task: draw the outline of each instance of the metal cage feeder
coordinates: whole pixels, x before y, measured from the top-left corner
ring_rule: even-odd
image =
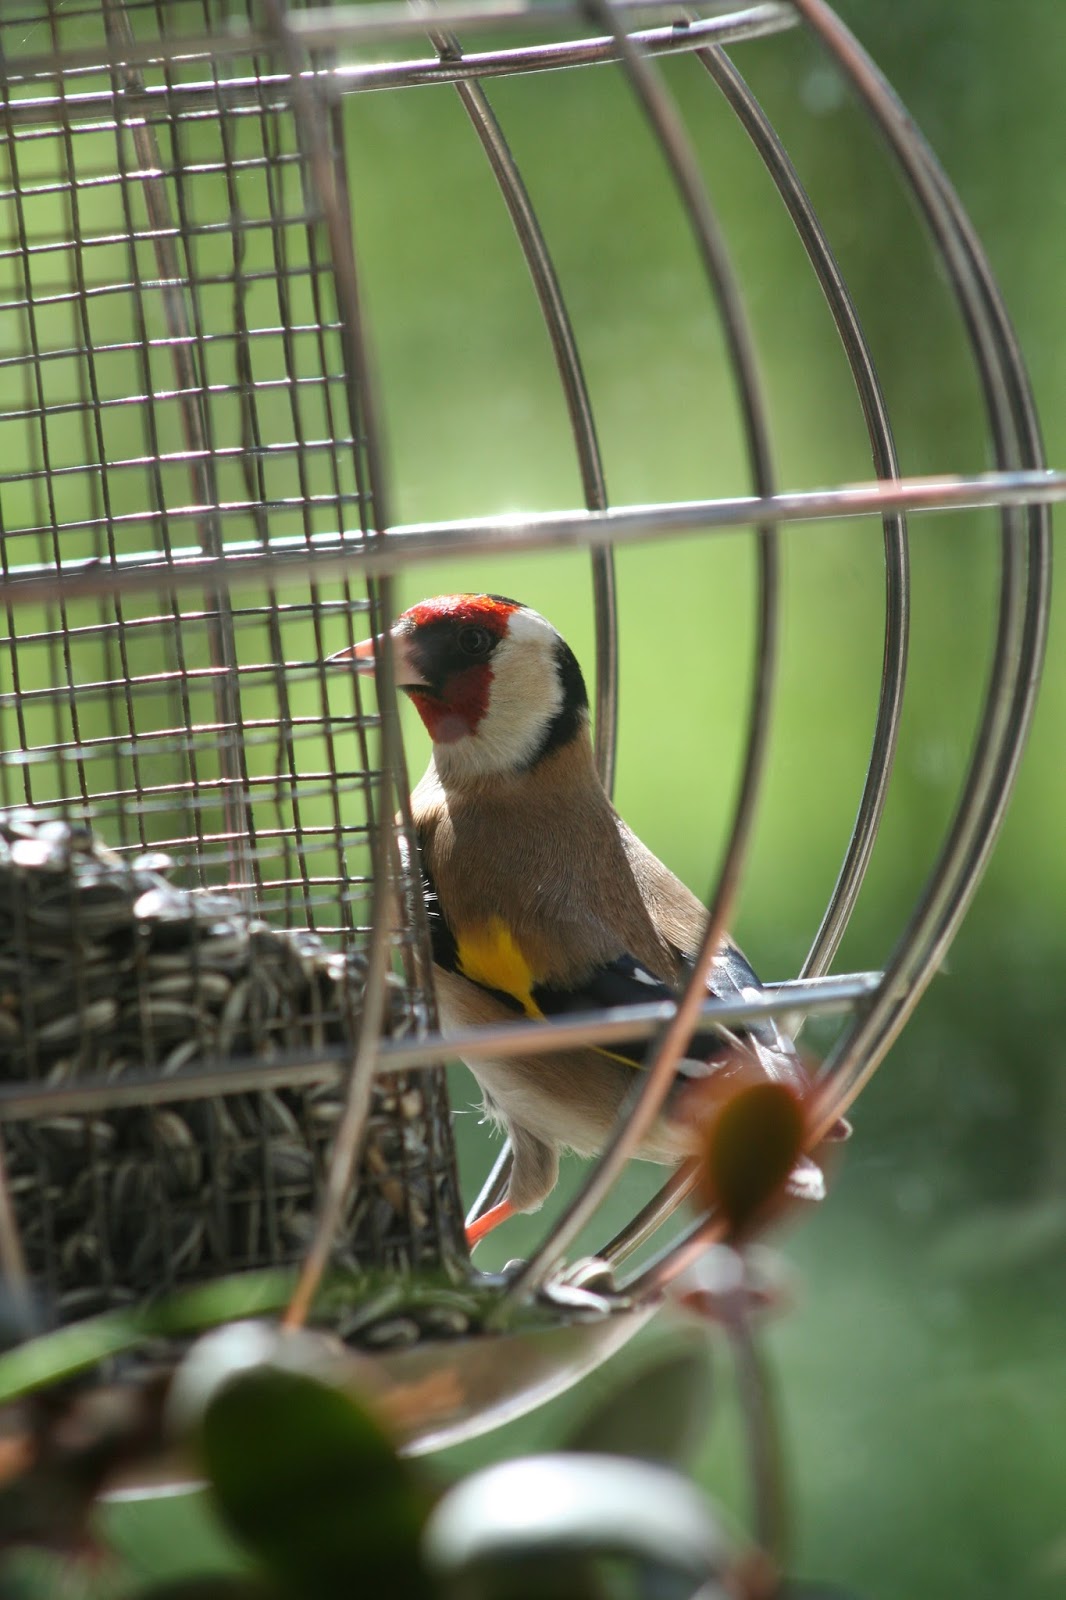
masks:
[[[567,1383],[628,1336],[715,1235],[715,1217],[700,1214],[638,1267],[624,1265],[672,1216],[687,1190],[681,1173],[590,1261],[569,1254],[656,1110],[695,1018],[735,1026],[760,1014],[843,1017],[816,1091],[815,1137],[844,1113],[899,1033],[957,929],[993,843],[1024,743],[1040,670],[1048,603],[1048,508],[1064,481],[1045,470],[1027,377],[985,256],[946,178],[876,69],[822,0],[703,6],[681,21],[663,4],[339,6],[105,0],[101,8],[23,0],[0,18],[4,133],[0,296],[4,302],[0,741],[0,1256],[7,1281],[51,1325],[112,1314],[149,1296],[244,1275],[252,1305],[304,1318],[330,1261],[360,1275],[361,1289],[317,1316],[400,1385],[446,1366],[459,1376],[451,1397],[410,1424],[415,1449],[491,1425]],[[800,973],[739,1006],[704,1000],[697,976],[672,1016],[653,1006],[638,1021],[653,1043],[640,1104],[527,1261],[505,1279],[477,1279],[467,1261],[442,1061],[499,1046],[498,1033],[444,1040],[437,1029],[421,893],[401,865],[408,787],[387,664],[370,705],[355,677],[323,668],[329,652],[390,622],[394,574],[436,557],[581,546],[592,552],[597,763],[612,785],[619,667],[612,547],[663,533],[755,529],[758,639],[743,759],[703,953],[710,959],[736,897],[767,748],[777,638],[777,528],[842,515],[880,518],[885,550],[884,666],[866,777],[836,883]],[[342,99],[369,90],[399,94],[429,82],[454,84],[513,220],[558,367],[586,499],[571,512],[401,527],[391,517],[347,198]],[[607,64],[623,74],[665,159],[723,326],[750,460],[751,493],[733,500],[610,506],[581,359],[551,254],[485,86],[494,77]],[[923,216],[965,325],[982,389],[995,470],[968,478],[908,479],[899,472],[887,408],[850,293],[787,152],[725,48],[796,25],[809,29],[869,111]],[[906,512],[998,506],[1002,560],[993,662],[972,759],[934,866],[902,935],[877,972],[828,975],[878,837],[903,705],[909,606]],[[830,308],[870,440],[871,482],[799,494],[780,491],[743,292],[656,56],[681,53],[731,108],[769,174]],[[510,1052],[609,1039],[618,1016],[508,1026]],[[476,26],[498,42],[468,57],[451,30]],[[554,33],[546,42],[511,44],[514,29]],[[473,1209],[498,1192],[505,1156]]]

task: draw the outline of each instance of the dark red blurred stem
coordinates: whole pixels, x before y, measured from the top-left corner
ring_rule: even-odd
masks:
[[[733,1355],[738,1393],[745,1426],[753,1503],[751,1520],[754,1537],[763,1554],[769,1558],[766,1570],[748,1593],[754,1598],[775,1593],[780,1574],[784,1570],[787,1538],[787,1514],[782,1450],[773,1385],[754,1336],[746,1285],[731,1300],[724,1320]]]

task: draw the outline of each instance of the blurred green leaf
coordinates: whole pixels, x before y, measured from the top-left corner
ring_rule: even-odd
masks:
[[[151,1305],[105,1312],[25,1340],[0,1353],[0,1405],[69,1378],[100,1364],[106,1358],[131,1350],[149,1338],[187,1333],[282,1307],[291,1292],[293,1273],[274,1270],[235,1274],[176,1292]]]
[[[143,1340],[144,1334],[137,1312],[122,1310],[87,1319],[29,1340],[0,1354],[0,1404],[6,1404],[37,1389],[59,1382],[91,1367],[108,1357],[132,1348]]]
[[[777,1600],[861,1600],[852,1590],[843,1588],[835,1584],[812,1580],[786,1580],[778,1591]]]
[[[566,1449],[582,1452],[627,1455],[667,1464],[686,1465],[693,1459],[709,1423],[712,1391],[712,1370],[709,1346],[704,1344],[664,1351],[609,1389],[583,1417],[563,1443]]]
[[[301,1374],[264,1367],[238,1374],[210,1403],[203,1422],[201,1453],[225,1523],[290,1590],[300,1595],[337,1597],[356,1592],[415,1600],[433,1593],[419,1554],[419,1540],[428,1502],[377,1421],[355,1399]]]
[[[226,1575],[206,1575],[197,1577],[186,1577],[168,1581],[138,1593],[134,1600],[279,1600],[279,1590],[267,1580]]]
[[[37,1549],[22,1548],[0,1556],[0,1595],[5,1600],[58,1600],[94,1600],[85,1563],[77,1563]]]

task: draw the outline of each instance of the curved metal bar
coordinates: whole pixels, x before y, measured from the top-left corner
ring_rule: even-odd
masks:
[[[1022,645],[1023,662],[1028,661],[1034,670],[1018,674],[1012,717],[1018,732],[1003,752],[1000,783],[987,824],[987,832],[974,856],[971,871],[980,876],[1006,811],[1035,704],[1046,645],[1049,619],[1051,569],[1050,510],[1038,515],[1034,506],[1029,511],[1030,580],[1027,589]],[[945,204],[952,208],[960,237],[969,256],[1004,363],[1004,384],[1009,396],[1021,456],[1043,462],[1045,454],[1035,402],[1014,328],[974,229],[947,180],[925,146],[931,176],[940,188]]]
[[[415,4],[366,3],[289,13],[290,37],[298,50],[314,52],[424,34],[432,21],[445,28],[523,30],[582,15],[578,0],[537,0],[531,5],[518,0],[440,0],[433,13]],[[5,75],[10,84],[52,79],[60,69],[70,77],[82,70],[125,69],[179,63],[186,69],[193,59],[221,60],[232,56],[269,55],[277,44],[274,35],[234,25],[222,30],[124,42],[109,53],[97,46],[53,52],[8,55]],[[722,42],[775,34],[795,26],[796,19],[791,7],[776,0],[742,6],[717,8],[717,14],[694,25]],[[63,96],[18,96],[11,103],[18,114],[38,120],[47,109],[61,109]],[[105,91],[66,94],[67,116],[114,103]],[[676,0],[616,0],[617,10],[651,13],[676,9]],[[360,75],[361,71],[305,69],[297,74],[304,80]],[[251,91],[256,83],[268,88],[275,82],[287,88],[288,74],[244,80]],[[583,52],[605,45],[603,40],[556,45],[555,50]],[[573,60],[555,59],[540,65],[585,65],[590,57],[576,53]],[[680,37],[690,24],[673,22],[668,29],[648,30]],[[183,85],[177,92],[210,93],[210,83]],[[495,53],[487,53],[475,76],[488,76]],[[431,68],[433,63],[396,63],[397,67]],[[541,70],[529,64],[517,70]],[[434,72],[433,81],[449,81]],[[233,80],[224,81],[227,94]]]
[[[880,478],[893,479],[899,476],[899,464],[884,396],[855,306],[811,202],[782,143],[745,80],[721,49],[698,50],[697,56],[746,131],[775,184],[802,243],[826,299],[850,366],[870,438],[874,468]],[[805,977],[825,973],[839,945],[865,876],[882,817],[898,740],[907,662],[909,627],[909,564],[905,523],[902,514],[887,513],[884,518],[885,576],[885,626],[881,683],[867,774],[853,828],[831,897],[800,975]],[[618,1260],[648,1235],[642,1212],[628,1228],[621,1231],[603,1253]],[[666,1220],[687,1194],[670,1180],[646,1210],[654,1210],[658,1223]],[[800,1014],[786,1020],[786,1031],[797,1034],[804,1020]]]
[[[687,1161],[682,1163],[652,1197],[636,1214],[607,1244],[597,1251],[598,1257],[613,1266],[619,1265],[650,1239],[692,1193],[696,1185],[696,1166],[694,1162]]]
[[[141,554],[105,561],[94,558],[70,562],[57,573],[42,563],[10,564],[0,574],[0,603],[26,605],[112,595],[118,581],[124,596],[156,592],[163,573],[169,590],[196,589],[238,571],[242,582],[280,583],[307,579],[320,584],[354,575],[373,578],[391,575],[413,564],[545,550],[581,549],[734,530],[764,523],[800,523],[883,515],[894,510],[947,512],[968,509],[1050,505],[1066,499],[1066,472],[1042,469],[878,481],[836,488],[711,500],[615,506],[600,514],[579,509],[389,527],[382,535],[348,531],[315,536],[310,545],[302,536],[275,537],[265,551],[257,544],[230,542],[221,557],[204,557],[196,546],[173,547],[170,565]],[[172,523],[185,514],[195,519],[196,507],[169,512]]]
[[[605,37],[587,40],[568,40],[472,53],[456,63],[435,63],[431,60],[372,64],[338,69],[336,83],[341,92],[420,86],[432,82],[455,82],[467,77],[489,79],[501,76],[513,77],[535,72],[604,65],[618,60],[612,39]],[[767,36],[782,30],[779,18],[768,20],[758,15],[764,8],[752,7],[750,16],[743,13],[722,17],[673,21],[671,25],[637,30],[630,35],[649,56],[658,57],[690,53],[709,44],[729,44]]]
[[[879,478],[898,479],[899,464],[885,398],[854,303],[812,204],[777,134],[741,74],[721,49],[702,49],[696,57],[708,71],[751,138],[785,204],[831,311],[853,376],[870,439],[874,468]],[[868,771],[850,839],[832,895],[800,974],[815,977],[827,971],[845,930],[865,876],[882,817],[897,745],[906,673],[909,630],[909,563],[905,522],[902,513],[887,513],[884,519],[885,571],[885,626],[882,677]]]
[[[391,655],[384,651],[374,664],[379,706],[382,777],[376,818],[367,817],[372,827],[372,876],[371,925],[362,1013],[345,1095],[314,1230],[283,1320],[287,1327],[298,1327],[306,1320],[339,1227],[365,1129],[385,1015],[387,978],[390,967],[390,907],[395,847],[392,813],[394,775],[403,771],[403,756]],[[370,380],[369,354],[365,338],[347,193],[340,179],[323,110],[312,89],[300,76],[298,49],[290,34],[283,0],[264,0],[265,15],[290,72],[292,104],[310,181],[318,197],[330,247],[354,436],[362,441],[366,461],[358,465],[364,528],[387,525],[387,494],[375,400]],[[375,630],[387,631],[394,613],[391,577],[385,576],[369,588]]]
[[[459,93],[480,136],[507,203],[536,290],[564,390],[582,481],[587,510],[606,511],[609,500],[590,398],[571,323],[550,253],[521,176],[481,86],[458,84]],[[594,735],[597,769],[608,795],[613,793],[616,765],[618,713],[618,627],[616,583],[613,550],[609,544],[591,551],[596,650]]]
[[[473,52],[453,61],[434,56],[414,60],[308,69],[300,75],[326,96],[435,85],[605,64],[617,61],[612,39],[596,38]],[[710,43],[726,44],[766,36],[795,23],[791,12],[783,25],[779,11],[770,19],[763,15],[771,7],[755,6],[734,15],[643,29],[631,35],[654,57],[690,53]],[[138,115],[150,120],[164,104],[171,115],[190,118],[200,114],[214,93],[224,89],[229,107],[241,108],[258,104],[265,90],[287,91],[288,75],[263,74],[259,79],[238,75],[213,82],[176,84],[171,92],[147,84],[123,102]],[[114,121],[118,104],[112,90],[97,90],[10,100],[4,112],[17,124],[37,126],[76,111],[82,127],[91,122]]]
[[[510,148],[484,90],[475,82],[459,82],[455,87],[481,143],[505,201],[532,280],[553,351],[568,410],[587,509],[592,513],[606,510],[608,502],[605,477],[591,403],[573,329],[552,257]],[[617,729],[618,646],[613,554],[609,546],[592,552],[596,629],[596,705],[595,734],[598,771],[609,794],[613,790]],[[454,60],[461,54],[457,42],[439,34],[433,39],[443,59]]]
[[[982,721],[964,787],[949,833],[914,914],[886,970],[884,985],[864,1016],[840,1042],[827,1063],[816,1110],[814,1134],[822,1133],[859,1092],[910,1015],[968,905],[1002,817],[1032,714],[1044,646],[1050,590],[1047,516],[1035,507],[1030,510],[1028,540],[1011,508],[1003,511],[1001,600],[995,650]],[[911,185],[942,254],[967,325],[983,388],[997,461],[1001,467],[1041,465],[1042,457],[1027,380],[1002,302],[956,195],[887,83],[856,40],[821,0],[795,0],[798,11],[839,62],[887,139]]]
[[[712,1245],[720,1241],[725,1233],[725,1222],[720,1217],[704,1214],[689,1226],[682,1235],[637,1271],[619,1282],[619,1293],[638,1302],[659,1296]]]
[[[616,774],[618,726],[618,672],[619,638],[616,575],[613,546],[609,545],[592,550],[592,581],[595,628],[595,703],[594,752],[597,768],[607,794],[613,796]]]
[[[704,996],[707,978],[732,906],[749,837],[765,755],[776,654],[777,563],[776,534],[765,525],[757,530],[758,578],[756,653],[748,738],[735,813],[701,946],[673,1019],[650,1054],[646,1071],[624,1103],[611,1138],[578,1192],[537,1249],[509,1283],[505,1295],[513,1299],[533,1292],[549,1275],[560,1256],[594,1212],[660,1112]],[[683,125],[655,70],[621,29],[608,0],[589,0],[590,13],[610,30],[638,102],[660,146],[691,223],[704,270],[719,308],[738,392],[753,480],[759,494],[772,491],[768,429],[752,342],[730,261]]]
[[[351,1047],[337,1046],[289,1052],[273,1061],[204,1062],[161,1077],[149,1071],[127,1073],[119,1080],[92,1075],[69,1082],[0,1083],[0,1120],[13,1121],[62,1113],[100,1112],[272,1088],[337,1082],[350,1069]],[[434,1031],[418,1037],[389,1038],[381,1041],[374,1067],[376,1077],[433,1066],[455,1055],[477,1058],[501,1053],[528,1056],[656,1034],[676,1013],[673,1003],[652,1003],[645,1006],[615,1008],[549,1020],[480,1025],[446,1035]],[[780,984],[749,1000],[706,1000],[699,1011],[699,1024],[740,1027],[771,1016],[781,1016],[797,1008],[808,1014],[830,1015],[854,1010],[881,983],[879,972]]]
[[[505,1194],[513,1164],[512,1148],[510,1140],[505,1140],[487,1177],[466,1215],[465,1224],[469,1229],[485,1212],[501,1200]]]
[[[503,196],[534,286],[564,392],[587,510],[605,511],[608,501],[602,460],[589,393],[573,329],[552,257],[527,191],[500,124],[480,83],[460,80],[456,91],[482,146]],[[596,641],[595,714],[595,752],[598,770],[608,794],[613,791],[617,732],[618,669],[618,633],[613,551],[608,545],[591,552]],[[454,36],[435,32],[430,36],[442,62],[461,60],[462,50]],[[501,1189],[510,1173],[510,1150],[504,1149],[485,1188]],[[467,1220],[468,1227],[478,1218],[477,1201]]]

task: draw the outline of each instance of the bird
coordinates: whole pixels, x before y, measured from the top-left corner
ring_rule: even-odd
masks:
[[[547,618],[517,600],[490,593],[461,593],[428,598],[403,611],[388,633],[341,650],[328,659],[372,672],[378,651],[390,647],[396,686],[412,701],[432,741],[431,761],[410,797],[443,1031],[521,1018],[549,1018],[601,1008],[675,999],[705,935],[707,908],[637,837],[614,808],[595,767],[586,682],[574,653]],[[514,1213],[536,1210],[557,1183],[562,1150],[590,1157],[602,1149],[648,1052],[646,1038],[530,1056],[469,1059],[488,1117],[504,1128],[512,1144],[512,1164],[506,1193],[466,1230],[471,1248]],[[811,1082],[792,1040],[769,1018],[736,1033],[704,1028],[690,1039],[661,1113],[635,1154],[653,1162],[676,1163],[692,1150],[692,1125],[679,1113],[687,1086],[744,1062],[803,1096]],[[746,999],[764,993],[759,978],[728,937],[716,952],[708,981],[709,996]],[[800,1156],[788,1182],[793,1194],[820,1199],[824,1175],[810,1157]]]

